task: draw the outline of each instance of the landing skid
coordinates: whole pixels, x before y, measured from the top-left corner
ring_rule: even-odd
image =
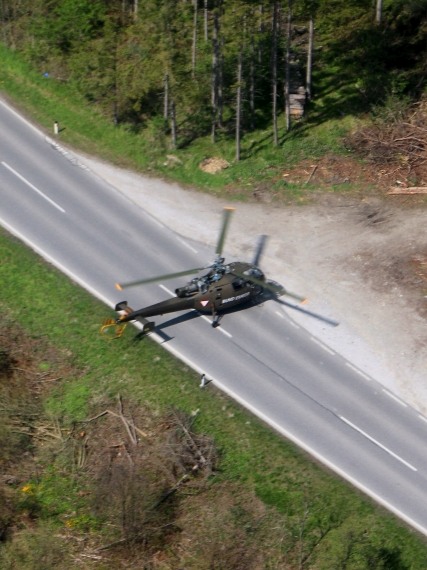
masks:
[[[223,315],[219,315],[218,314],[214,315],[214,320],[213,318],[212,327],[215,328],[216,328],[220,326],[220,322],[222,319]]]

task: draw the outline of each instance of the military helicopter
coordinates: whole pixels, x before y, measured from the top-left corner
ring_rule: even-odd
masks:
[[[192,309],[202,313],[210,313],[212,317],[212,327],[218,327],[224,314],[239,305],[257,304],[267,299],[271,299],[335,326],[337,322],[282,300],[278,298],[286,294],[302,303],[305,298],[288,291],[280,284],[272,280],[268,280],[258,265],[267,239],[266,235],[260,236],[252,262],[237,261],[226,264],[222,253],[229,224],[234,208],[226,207],[223,212],[223,218],[214,260],[210,265],[129,282],[115,285],[118,290],[138,285],[152,283],[197,273],[204,271],[202,275],[196,276],[184,285],[175,289],[175,297],[137,310],[130,309],[126,301],[119,302],[114,308],[121,315],[115,320],[106,321],[100,331],[105,333],[109,327],[115,327],[115,338],[121,335],[125,324],[131,321],[138,321],[142,326],[142,334],[151,332],[155,327],[155,323],[147,319],[153,316]]]

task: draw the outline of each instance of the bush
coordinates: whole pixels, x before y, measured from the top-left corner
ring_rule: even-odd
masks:
[[[37,529],[27,529],[15,534],[12,540],[0,549],[0,567],[4,570],[57,570],[60,568],[67,568],[67,570],[71,570],[76,567],[72,561],[69,545],[66,543],[64,538],[52,532],[52,529],[46,526],[38,526]]]

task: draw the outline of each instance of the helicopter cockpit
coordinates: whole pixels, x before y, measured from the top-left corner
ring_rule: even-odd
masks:
[[[265,276],[263,272],[257,267],[256,266],[252,266],[252,267],[243,272],[243,274],[248,276],[250,278],[252,277],[258,280],[266,281],[265,280]]]

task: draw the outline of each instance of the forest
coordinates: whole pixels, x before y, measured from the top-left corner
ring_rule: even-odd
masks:
[[[240,140],[248,133],[265,129],[271,132],[271,145],[279,146],[282,136],[300,124],[301,116],[316,113],[320,121],[335,116],[363,113],[394,98],[413,101],[422,97],[425,88],[427,16],[426,0],[262,0],[48,0],[1,0],[2,43],[9,48],[17,51],[43,76],[72,86],[115,125],[124,125],[132,132],[154,131],[168,148],[184,148],[199,138],[209,137],[213,143],[223,139],[235,141],[235,160],[241,159]]]

